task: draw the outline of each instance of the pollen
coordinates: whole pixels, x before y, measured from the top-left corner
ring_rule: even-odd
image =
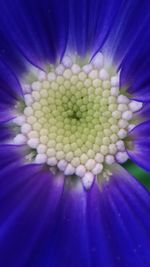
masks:
[[[35,69],[32,81],[27,78],[23,85],[24,99],[25,105],[24,110],[19,113],[14,121],[19,127],[19,132],[12,141],[16,144],[24,144],[36,151],[33,161],[37,164],[47,164],[50,168],[54,167],[66,176],[76,175],[80,177],[85,188],[90,188],[95,178],[96,177],[103,174],[107,168],[115,162],[124,163],[128,158],[126,151],[125,141],[132,124],[133,127],[134,113],[141,109],[142,105],[140,102],[130,100],[119,88],[120,77],[118,73],[114,71],[105,63],[105,59],[102,53],[98,53],[91,61],[84,65],[80,63],[74,58],[70,56],[64,56],[62,62],[55,65],[50,65],[47,72]]]

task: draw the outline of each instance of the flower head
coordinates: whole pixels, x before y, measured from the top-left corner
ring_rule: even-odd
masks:
[[[140,1],[108,1],[108,3],[99,0],[93,1],[65,1],[39,1],[11,2],[7,0],[1,7],[0,23],[1,27],[0,62],[0,100],[1,104],[0,133],[0,175],[1,187],[0,192],[2,215],[0,219],[1,229],[1,237],[0,246],[3,250],[0,259],[1,266],[24,266],[93,267],[98,266],[111,267],[115,266],[129,267],[135,264],[140,267],[145,267],[150,265],[148,248],[150,244],[148,219],[150,198],[149,193],[121,166],[129,159],[150,172],[149,162],[150,142],[149,104],[150,98],[148,85],[149,73],[149,60],[147,56],[150,42],[148,0],[141,5]]]

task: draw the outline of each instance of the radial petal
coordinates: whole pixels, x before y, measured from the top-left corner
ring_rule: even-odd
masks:
[[[66,45],[67,33],[68,25],[66,26],[68,16],[67,15],[66,1],[46,1],[48,0],[40,1],[42,0],[34,1],[13,1],[8,0],[4,3],[3,1],[1,4],[0,19],[2,27],[2,34],[5,31],[9,37],[9,46],[14,49],[11,43],[11,41],[15,48],[17,47],[21,54],[27,59],[34,64],[42,66],[42,60],[47,61],[51,60],[52,61],[56,60],[57,55],[60,57],[64,50]]]
[[[29,266],[28,262],[34,249],[45,231],[52,223],[61,197],[63,185],[63,180],[56,176],[55,187],[54,187],[51,176],[46,172],[42,174],[39,166],[30,165],[30,166],[17,167],[13,166],[1,173],[0,178],[1,191],[0,192],[0,206],[1,210],[0,217],[0,248],[1,252],[0,257],[0,262],[1,266]]]
[[[51,177],[47,172],[41,174],[39,166],[33,166],[19,167],[18,169],[14,166],[2,173],[0,181],[1,187],[0,201],[1,211],[0,222],[1,226],[0,237],[0,245],[1,249],[0,262],[2,266],[31,266],[42,267],[55,266],[64,267],[68,266],[75,267],[97,267],[102,265],[104,267],[126,267],[133,266],[144,267],[149,266],[150,262],[149,257],[149,250],[150,242],[149,235],[150,231],[149,220],[150,211],[149,206],[150,196],[148,192],[132,177],[125,170],[116,168],[109,182],[104,183],[100,188],[96,183],[89,192],[85,192],[80,186],[76,186],[64,185],[62,176]]]
[[[2,111],[9,109],[8,112],[9,114],[11,106],[22,96],[22,91],[18,78],[15,73],[8,65],[1,61],[0,62],[0,109],[4,110]]]
[[[150,166],[149,162],[150,156],[150,121],[145,121],[147,122],[142,123],[138,126],[132,130],[129,136],[132,140],[132,145],[131,149],[128,149],[128,153],[131,159],[136,163],[143,168],[148,171],[150,171]]]
[[[80,184],[79,188],[70,188],[65,187],[58,209],[54,217],[49,219],[49,225],[45,230],[43,235],[37,244],[36,248],[28,262],[29,266],[46,266],[44,267],[53,266],[58,266],[63,267],[70,266],[75,267],[86,266],[90,266],[90,256],[88,248],[88,239],[86,215],[86,194]]]
[[[138,112],[136,113],[138,117],[138,119],[139,117],[141,121],[145,121],[150,119],[150,103],[148,102],[143,104],[143,108]]]

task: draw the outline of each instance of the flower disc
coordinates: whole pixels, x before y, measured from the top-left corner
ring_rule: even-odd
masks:
[[[14,143],[18,144],[26,144],[32,149],[36,149],[35,163],[44,163],[61,171],[66,175],[76,175],[81,177],[86,187],[90,187],[95,176],[101,174],[110,165],[117,161],[122,163],[126,161],[128,157],[125,148],[125,143],[124,141],[127,136],[129,130],[133,125],[133,116],[135,111],[139,110],[142,106],[141,102],[132,101],[119,90],[119,73],[117,73],[105,63],[103,55],[99,52],[90,63],[85,65],[77,63],[77,61],[68,56],[64,57],[61,63],[55,66],[51,66],[47,72],[37,70],[31,73],[27,83],[23,85],[24,91],[25,106],[22,116],[18,117],[15,121],[20,127],[20,132],[14,139]]]

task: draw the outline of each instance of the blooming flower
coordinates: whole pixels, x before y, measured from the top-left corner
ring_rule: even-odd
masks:
[[[149,211],[150,195],[143,186],[122,167],[122,163],[130,159],[144,169],[149,172],[150,134],[149,109],[150,96],[148,83],[149,79],[149,50],[150,46],[149,13],[149,1],[107,1],[65,0],[11,1],[7,0],[1,4],[0,17],[0,123],[0,229],[0,265],[6,267],[20,267],[24,266],[41,267],[100,267],[129,267],[135,265],[141,267],[150,266],[149,252],[150,242]]]

